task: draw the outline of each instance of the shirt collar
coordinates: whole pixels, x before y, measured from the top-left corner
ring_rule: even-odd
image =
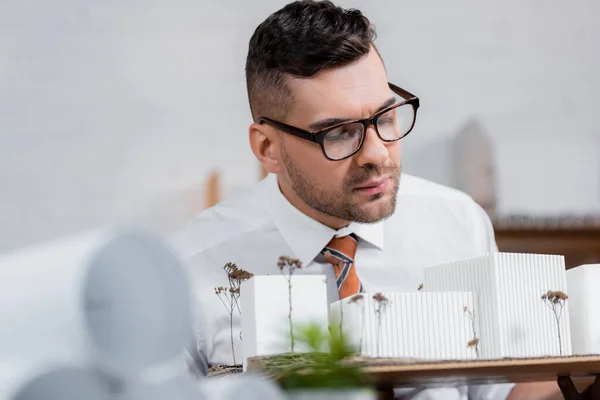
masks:
[[[362,239],[383,250],[383,227],[382,222],[371,224],[352,223],[348,226],[337,231],[324,225],[303,213],[290,203],[281,192],[278,184],[276,175],[272,174],[265,178],[266,200],[267,207],[279,232],[294,254],[303,264],[309,265],[334,236],[344,236],[350,233],[354,233]]]
[[[362,239],[381,250],[383,250],[384,246],[384,230],[383,221],[378,221],[380,222],[370,224],[352,223],[348,226],[352,231]]]

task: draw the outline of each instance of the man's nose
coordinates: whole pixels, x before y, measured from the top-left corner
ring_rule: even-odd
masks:
[[[382,141],[377,134],[373,126],[369,126],[365,134],[364,142],[362,148],[356,155],[355,160],[358,166],[362,167],[368,164],[381,165],[385,163],[389,157],[389,152],[385,142]]]

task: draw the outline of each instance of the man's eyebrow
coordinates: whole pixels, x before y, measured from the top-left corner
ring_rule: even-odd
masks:
[[[319,131],[332,126],[348,121],[352,120],[351,119],[343,118],[328,118],[316,122],[309,125],[309,130],[314,131]]]
[[[328,118],[316,122],[309,125],[309,130],[314,131],[319,131],[324,129],[345,122],[350,121],[353,119],[345,118]],[[375,113],[379,112],[393,105],[396,101],[396,97],[392,97],[387,100],[377,109]]]
[[[396,103],[396,99],[395,97],[391,97],[383,103],[377,110],[376,113],[381,111],[391,106]]]

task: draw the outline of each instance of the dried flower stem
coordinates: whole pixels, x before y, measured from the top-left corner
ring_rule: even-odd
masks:
[[[238,300],[240,295],[240,287],[243,282],[251,278],[253,274],[238,268],[235,263],[227,263],[223,268],[226,272],[229,284],[229,288],[223,287],[215,287],[215,293],[226,309],[229,314],[231,347],[232,351],[233,365],[237,365],[236,364],[233,329],[233,316],[235,307],[241,315],[241,311]]]
[[[562,344],[561,335],[560,320],[562,316],[564,308],[565,303],[568,298],[567,294],[561,291],[549,291],[544,294],[541,298],[549,308],[553,311],[557,325],[558,338],[559,346],[559,353],[562,357]]]
[[[289,311],[288,317],[289,323],[290,334],[291,344],[291,352],[294,352],[295,342],[293,329],[292,312],[292,276],[296,269],[302,269],[302,264],[300,260],[292,258],[285,256],[280,256],[278,262],[278,266],[282,274],[286,279],[288,283],[288,289]],[[287,274],[284,273],[284,268],[287,272]]]
[[[470,311],[467,306],[464,306],[464,310],[465,316],[466,317],[470,320],[471,324],[472,331],[473,337],[467,344],[467,347],[474,348],[476,355],[477,358],[479,358],[479,349],[478,351],[479,338],[477,337],[475,321],[475,316],[474,312]]]
[[[374,304],[375,312],[377,319],[377,331],[376,354],[378,358],[380,355],[380,342],[382,315],[385,311],[389,303],[389,301],[384,295],[380,293],[376,293],[373,297],[375,301]]]
[[[362,355],[362,347],[364,335],[365,325],[365,317],[364,296],[360,293],[353,296],[348,300],[348,304],[356,304],[360,303],[361,305],[361,328],[358,353]]]

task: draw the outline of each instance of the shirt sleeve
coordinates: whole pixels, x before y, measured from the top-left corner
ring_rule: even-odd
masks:
[[[474,214],[472,211],[471,228],[476,236],[475,239],[478,245],[479,252],[482,254],[493,253],[498,251],[498,249],[495,238],[495,234],[492,222],[488,215],[482,207],[473,200],[473,204]]]
[[[470,385],[468,391],[469,399],[476,400],[505,400],[509,395],[515,385],[514,383],[508,383],[504,384],[482,385]]]
[[[443,388],[415,389],[397,389],[394,391],[395,399],[408,400],[464,400],[464,396],[459,387],[441,387]]]

